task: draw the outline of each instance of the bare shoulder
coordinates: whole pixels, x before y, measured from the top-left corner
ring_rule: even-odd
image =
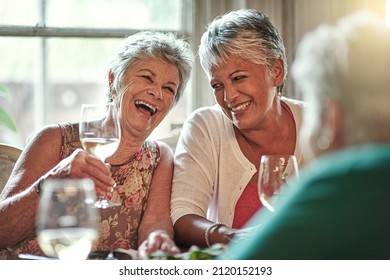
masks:
[[[159,147],[160,153],[160,159],[155,171],[153,178],[153,184],[158,186],[157,189],[162,190],[166,190],[170,189],[173,172],[173,153],[169,145],[164,142],[160,141],[156,141]]]
[[[47,125],[35,133],[33,137],[29,140],[27,144],[15,165],[12,180],[8,181],[9,186],[15,193],[19,191],[23,190],[29,186],[41,176],[47,172],[59,162],[60,158],[62,142],[61,131],[58,125]]]
[[[61,130],[58,124],[51,124],[43,127],[39,130],[38,130],[33,139],[37,139],[49,137],[57,137],[61,136]]]
[[[157,143],[159,147],[160,153],[160,157],[163,158],[172,159],[173,157],[173,152],[170,146],[166,143],[162,141],[157,141]]]
[[[53,155],[59,155],[60,150],[62,145],[62,135],[61,130],[59,126],[54,124],[52,125],[48,125],[43,127],[38,131],[35,134],[29,141],[25,149],[27,154],[31,155],[35,155],[44,154],[48,156]]]

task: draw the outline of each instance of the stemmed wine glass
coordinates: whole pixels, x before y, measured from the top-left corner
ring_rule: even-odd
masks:
[[[93,205],[96,200],[96,194],[94,188],[94,183],[89,179],[50,179],[45,181],[43,186],[36,219],[36,230],[38,243],[43,252],[48,256],[65,260],[80,260],[87,259],[93,244],[98,238],[98,217],[97,209]]]
[[[105,104],[82,104],[81,111],[81,116],[79,126],[79,133],[80,141],[84,149],[94,156],[99,158],[104,161],[115,152],[119,144],[120,134],[120,127],[114,103],[109,103]],[[104,208],[121,205],[120,202],[109,201],[104,194],[104,196],[100,196],[95,205],[98,208]]]
[[[299,177],[299,171],[296,157],[293,155],[263,155],[260,160],[258,183],[259,196],[262,203],[266,208],[272,212],[275,212],[277,204],[283,197],[283,189],[290,187],[294,184]]]

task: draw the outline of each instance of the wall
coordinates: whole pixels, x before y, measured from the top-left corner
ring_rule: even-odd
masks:
[[[286,45],[288,61],[290,65],[293,61],[296,48],[299,42],[306,33],[322,23],[334,23],[341,17],[360,9],[369,9],[384,17],[385,15],[386,0],[208,0],[195,0],[196,10],[195,27],[205,26],[216,16],[229,10],[244,8],[253,8],[261,10],[268,15],[281,34]],[[198,73],[195,79],[198,85],[202,84],[202,99],[198,99],[191,104],[193,109],[203,104],[209,104],[213,103],[213,99],[210,88],[203,73]],[[285,95],[290,96],[299,97],[295,90],[289,75]],[[197,37],[193,38],[199,42],[200,37],[204,30],[203,28],[196,28]]]

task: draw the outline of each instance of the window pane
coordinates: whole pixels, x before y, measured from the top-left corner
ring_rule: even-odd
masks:
[[[64,1],[56,0],[47,0],[48,5],[47,14],[47,25],[59,27],[82,27],[105,28],[151,29],[174,30],[180,30],[181,26],[181,0],[109,0],[82,0],[68,0]]]
[[[48,81],[47,94],[45,98],[46,105],[47,119],[51,122],[78,121],[79,117],[80,107],[82,103],[93,103],[105,101],[105,85],[108,62],[114,52],[119,45],[120,39],[73,39],[53,38],[47,40],[47,77]]]
[[[5,25],[35,25],[39,20],[39,4],[40,0],[2,0],[0,3],[0,24]]]
[[[89,0],[46,0],[46,25],[58,27],[79,27],[102,28],[150,29],[173,30],[181,30],[181,20],[182,0],[176,0]],[[40,22],[41,0],[2,0],[0,3],[0,24],[7,25],[26,25],[33,26]]]
[[[24,145],[25,141],[29,134],[34,128],[34,120],[35,116],[34,103],[34,81],[37,77],[36,67],[39,54],[38,50],[39,44],[39,39],[31,38],[22,38],[0,37],[0,59],[1,63],[0,72],[0,84],[6,87],[10,93],[10,99],[0,98],[0,107],[5,109],[17,124],[20,134],[14,134],[0,129],[0,142],[6,142],[18,145]]]

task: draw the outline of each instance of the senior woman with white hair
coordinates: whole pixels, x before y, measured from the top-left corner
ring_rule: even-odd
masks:
[[[390,100],[388,67],[390,63],[390,29],[383,21],[368,13],[361,12],[342,19],[336,26],[322,26],[305,37],[299,47],[295,61],[292,67],[292,75],[305,100],[311,103],[304,118],[303,132],[306,153],[315,158],[303,173],[298,187],[289,194],[289,198],[281,207],[279,212],[271,216],[261,212],[250,222],[266,224],[247,240],[233,244],[220,259],[390,259],[390,220],[388,219],[390,190],[388,180],[390,168]]]
[[[153,131],[161,122],[183,95],[192,70],[193,54],[187,42],[171,33],[143,31],[125,38],[112,59],[107,72],[107,99],[113,102],[118,113],[121,130],[121,136],[118,148],[105,162],[92,156],[82,148],[78,131],[78,123],[66,123],[49,125],[41,129],[27,145],[15,166],[12,174],[0,196],[0,259],[16,258],[19,253],[43,254],[38,245],[34,225],[40,190],[42,180],[64,178],[88,178],[94,181],[97,195],[107,194],[108,199],[120,203],[120,206],[100,210],[99,237],[93,247],[94,251],[114,251],[118,249],[137,250],[141,258],[145,258],[154,251],[160,249],[168,253],[176,253],[180,251],[173,241],[173,225],[169,214],[171,186],[173,171],[173,152],[166,143],[154,140],[149,137]]]

